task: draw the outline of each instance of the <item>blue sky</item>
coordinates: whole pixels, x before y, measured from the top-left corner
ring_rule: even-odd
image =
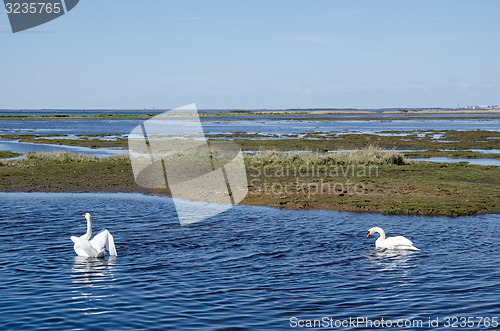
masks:
[[[5,11],[0,11],[0,108],[116,108],[120,109],[173,108],[195,102],[199,108],[311,108],[452,107],[469,105],[500,104],[500,0],[254,0],[250,1],[220,0],[145,1],[117,0],[82,0],[71,12],[51,22],[23,32],[12,34]]]

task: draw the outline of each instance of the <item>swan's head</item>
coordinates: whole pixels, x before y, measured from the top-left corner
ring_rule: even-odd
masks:
[[[366,238],[370,237],[369,236],[374,234],[375,233],[379,233],[381,234],[385,232],[379,227],[373,227],[368,230],[368,233]]]
[[[91,216],[88,212],[82,215],[83,216],[88,220],[89,220]]]

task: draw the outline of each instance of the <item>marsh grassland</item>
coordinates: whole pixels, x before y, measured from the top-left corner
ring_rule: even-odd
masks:
[[[302,151],[321,152],[343,150],[354,150],[366,148],[366,146],[375,146],[385,150],[402,150],[405,157],[411,158],[432,157],[472,158],[482,158],[486,155],[474,150],[498,150],[500,143],[500,132],[496,131],[477,130],[471,131],[443,130],[420,130],[416,131],[384,131],[377,134],[313,132],[302,135],[294,134],[283,135],[281,137],[256,133],[249,134],[241,132],[236,132],[229,134],[218,134],[208,135],[209,139],[215,141],[231,141],[239,145],[243,150],[260,151],[272,150],[281,151]],[[93,148],[127,148],[128,140],[119,134],[109,135],[99,134],[80,136],[75,139],[69,139],[64,135],[18,134],[3,134],[1,138],[23,142],[86,147]],[[488,158],[500,159],[500,153],[489,153]]]
[[[281,153],[270,151],[247,155],[245,159],[249,188],[249,192],[242,204],[261,205],[289,208],[313,208],[335,210],[381,212],[387,214],[460,216],[481,213],[500,213],[500,168],[493,166],[477,166],[464,163],[446,164],[427,162],[412,162],[405,159],[404,155],[395,151],[384,152],[373,146],[358,151],[333,153]],[[128,156],[101,158],[81,154],[61,153],[30,153],[24,158],[0,161],[0,191],[51,192],[140,192],[169,195],[168,191],[146,190],[135,183]]]
[[[287,208],[312,208],[336,210],[378,212],[386,214],[461,216],[482,213],[500,213],[500,167],[472,165],[464,162],[450,163],[416,162],[410,158],[442,157],[468,159],[500,159],[500,133],[494,129],[466,130],[452,126],[450,130],[376,131],[376,123],[411,120],[417,121],[436,120],[449,121],[451,112],[435,112],[430,117],[428,112],[413,112],[408,116],[395,112],[384,115],[353,110],[354,117],[344,116],[351,112],[325,111],[262,112],[234,111],[224,113],[200,114],[201,117],[216,117],[215,123],[228,124],[228,133],[205,133],[211,145],[237,144],[243,151],[249,152],[245,157],[249,193],[242,203]],[[168,195],[169,191],[149,190],[138,186],[134,179],[129,158],[125,155],[102,158],[80,154],[60,153],[29,153],[19,159],[22,154],[0,150],[0,191],[55,192],[139,192]],[[50,144],[49,145],[128,149],[128,135],[109,131],[105,134],[44,134],[32,124],[32,130],[4,130],[1,138],[10,142]],[[310,130],[300,133],[290,130],[281,134],[248,131],[240,132],[233,130],[230,123],[234,121],[249,123],[263,117],[270,123],[285,120],[293,124],[305,121],[370,121],[367,131]],[[98,115],[84,116],[57,114],[45,116],[0,116],[0,120],[62,121],[80,119],[92,120],[148,119],[157,115],[152,113],[136,115],[102,113]],[[496,121],[498,112],[460,112],[456,114],[469,114],[467,120]],[[192,168],[196,161],[180,167]],[[179,139],[169,136],[165,139]]]
[[[22,155],[23,154],[17,153],[6,151],[0,151],[0,159],[4,159],[18,157]]]

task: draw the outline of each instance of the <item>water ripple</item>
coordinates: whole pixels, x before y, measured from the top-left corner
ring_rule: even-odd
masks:
[[[4,330],[35,329],[92,329],[279,330],[288,328],[290,317],[305,319],[326,317],[336,319],[363,317],[375,319],[424,319],[448,316],[496,316],[498,304],[500,273],[498,248],[499,214],[457,218],[407,217],[315,211],[276,210],[271,208],[239,206],[204,222],[182,227],[178,224],[171,200],[134,194],[50,194],[0,193],[0,287],[1,293],[0,324]],[[80,215],[86,211],[94,213],[95,230],[107,227],[115,237],[118,254],[117,258],[91,259],[76,257],[69,236],[85,233],[85,223]],[[382,226],[390,235],[407,235],[422,250],[418,252],[376,252],[372,238],[365,239],[366,230],[374,225]]]

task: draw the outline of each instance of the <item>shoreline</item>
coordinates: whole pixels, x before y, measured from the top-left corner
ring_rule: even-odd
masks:
[[[245,157],[249,193],[240,204],[299,209],[315,209],[360,212],[378,212],[384,214],[399,215],[460,216],[479,214],[500,213],[500,168],[493,166],[479,166],[460,163],[450,164],[405,161],[399,153],[389,154],[374,150],[360,153],[359,158],[371,152],[378,163],[343,160],[338,158],[351,157],[349,153],[339,156],[305,153],[280,155],[267,152]],[[0,162],[0,192],[109,192],[138,193],[168,196],[169,191],[144,189],[135,183],[128,157],[118,157],[98,158],[80,154],[58,153],[29,154],[26,158]]]
[[[385,110],[381,109],[377,112],[368,110],[306,110],[253,110],[249,111],[225,110],[215,113],[198,113],[200,118],[234,117],[285,116],[302,116],[307,115],[311,116],[334,115],[367,115],[367,117],[372,117],[378,115],[418,115],[447,114],[463,114],[474,115],[491,114],[493,115],[500,114],[500,110],[444,110],[440,109],[432,110],[419,109],[415,110],[406,109],[396,110]],[[14,115],[2,115],[0,111],[0,120],[47,120],[100,119],[135,119],[140,120],[153,118],[157,115],[161,114],[156,111],[152,113],[121,114],[117,112],[113,113],[89,114],[90,115],[74,114],[76,115],[60,113],[44,114],[28,115],[24,114]],[[171,113],[166,116],[176,118],[185,118],[194,117],[194,115],[185,115],[178,113]]]

